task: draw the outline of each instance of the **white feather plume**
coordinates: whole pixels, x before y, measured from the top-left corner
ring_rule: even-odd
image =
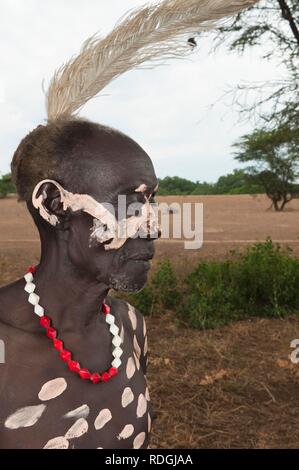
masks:
[[[85,42],[79,55],[72,59],[57,70],[50,83],[47,95],[47,106],[48,120],[54,120],[60,118],[70,118],[76,114],[84,104],[94,97],[114,79],[131,69],[139,67],[148,62],[163,61],[170,58],[183,57],[190,52],[191,48],[187,41],[189,37],[201,31],[213,28],[224,18],[232,16],[242,10],[255,4],[258,0],[165,0],[158,3],[141,7],[127,14],[105,38],[92,37]]]

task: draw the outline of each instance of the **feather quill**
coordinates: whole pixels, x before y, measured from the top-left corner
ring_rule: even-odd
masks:
[[[104,38],[93,36],[85,42],[79,55],[73,58],[56,71],[50,83],[46,99],[47,112],[49,121],[61,118],[69,119],[73,116],[91,99],[104,89],[109,83],[122,74],[132,69],[141,67],[149,63],[162,63],[167,59],[183,57],[189,54],[192,49],[188,40],[191,35],[216,27],[224,18],[232,16],[245,8],[253,6],[258,0],[164,0],[164,1],[141,7],[129,13],[119,21],[111,32]]]

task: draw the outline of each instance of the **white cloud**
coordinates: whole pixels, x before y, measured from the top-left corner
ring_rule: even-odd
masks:
[[[237,113],[228,111],[225,98],[211,110],[209,106],[220,97],[227,86],[236,84],[243,80],[265,80],[277,74],[276,63],[261,62],[250,53],[243,57],[220,52],[215,56],[206,55],[209,45],[207,40],[200,43],[200,51],[187,61],[173,61],[166,66],[151,70],[133,71],[121,77],[107,87],[102,96],[87,104],[80,115],[113,126],[127,133],[146,149],[154,162],[158,176],[177,175],[196,180],[213,180],[237,166],[233,159],[230,146],[240,135],[250,130],[249,125],[236,125]],[[111,0],[107,3],[95,0],[16,0],[0,0],[1,21],[0,32],[1,71],[0,78],[0,124],[1,128],[0,147],[0,173],[8,172],[13,152],[26,133],[45,119],[44,98],[41,86],[43,79],[47,83],[55,69],[77,52],[85,39],[100,30],[102,34],[107,33],[118,19],[130,8],[143,4],[144,0]]]

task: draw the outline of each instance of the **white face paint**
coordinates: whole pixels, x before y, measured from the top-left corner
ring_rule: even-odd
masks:
[[[109,204],[100,203],[90,196],[86,194],[74,194],[66,190],[57,182],[53,180],[46,179],[38,183],[35,188],[32,195],[32,202],[34,207],[39,210],[40,215],[48,222],[55,227],[59,222],[57,216],[49,213],[44,204],[44,200],[47,196],[42,193],[37,197],[38,192],[43,184],[50,183],[57,187],[60,193],[61,202],[64,210],[70,209],[74,212],[83,211],[92,216],[94,220],[94,224],[91,235],[91,239],[101,243],[111,240],[109,244],[104,245],[105,250],[109,250],[118,249],[123,246],[127,239],[136,236],[140,230],[146,233],[157,233],[157,228],[156,215],[147,198],[145,204],[141,205],[140,215],[137,216],[133,215],[118,222],[114,215],[114,208]],[[142,192],[146,190],[146,185],[141,185],[135,192]],[[112,211],[107,208],[110,207]]]
[[[50,381],[44,384],[41,389],[38,395],[39,399],[42,401],[47,401],[55,398],[62,394],[66,389],[67,388],[67,384],[64,378],[58,378]]]
[[[20,409],[7,418],[5,422],[5,427],[9,429],[16,429],[33,426],[40,418],[45,410],[47,405],[41,404],[41,405],[25,407]]]

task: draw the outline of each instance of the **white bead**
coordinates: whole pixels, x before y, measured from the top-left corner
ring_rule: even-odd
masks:
[[[28,293],[30,294],[33,293],[36,287],[33,283],[28,282],[25,286],[24,290]]]
[[[119,368],[122,362],[119,358],[115,358],[112,362],[112,367]]]
[[[33,274],[30,272],[28,272],[24,277],[24,279],[27,280],[25,281],[29,283],[33,281]]]
[[[120,358],[123,353],[123,350],[121,348],[117,347],[116,347],[112,353],[112,355],[116,358]]]
[[[114,324],[115,319],[113,315],[109,314],[107,314],[106,317],[106,322],[111,325]]]
[[[28,300],[29,302],[30,303],[35,306],[38,304],[40,299],[38,295],[34,293],[31,293],[29,296]]]
[[[114,337],[115,336],[118,335],[119,331],[119,328],[114,324],[113,323],[110,327],[110,331]]]
[[[44,308],[38,304],[37,304],[34,309],[34,312],[40,317],[42,317],[44,314]]]
[[[112,341],[112,344],[116,347],[120,346],[121,342],[122,344],[122,338],[121,340],[120,336],[116,335]]]

